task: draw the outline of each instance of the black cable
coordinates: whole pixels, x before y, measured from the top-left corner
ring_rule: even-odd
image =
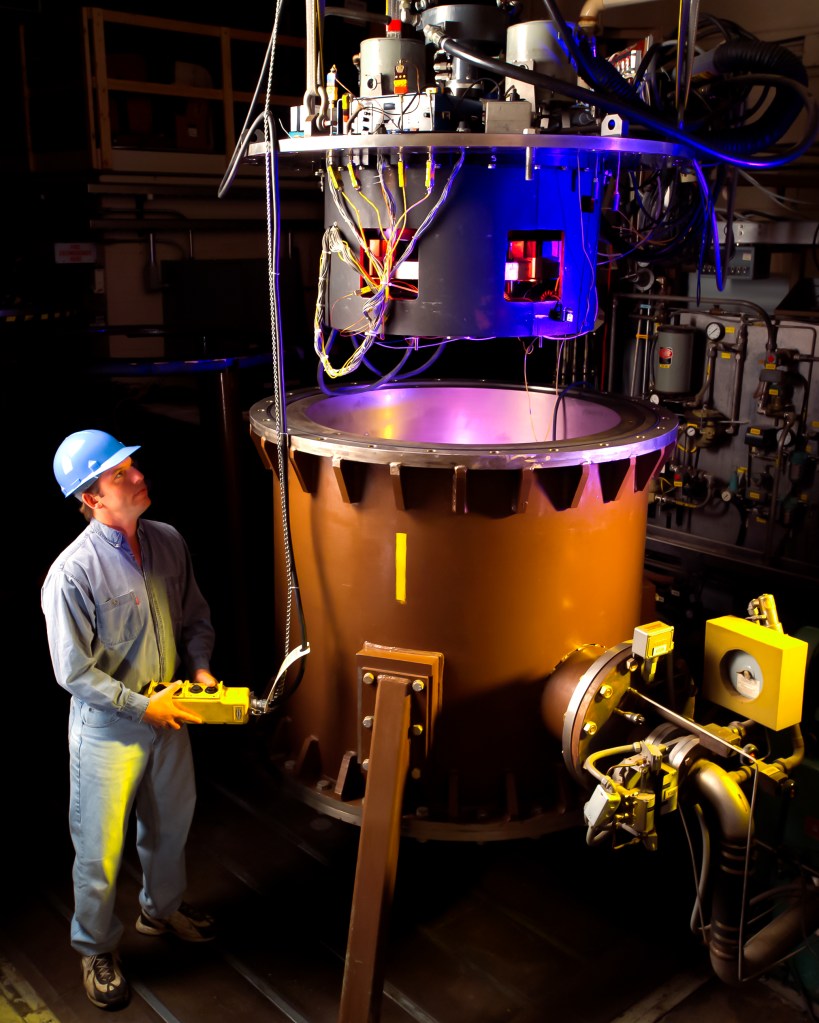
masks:
[[[648,71],[655,58],[664,50],[673,48],[673,43],[669,41],[653,43],[645,53],[636,71],[633,84],[636,91]]]
[[[554,408],[552,424],[552,440],[554,443],[557,439],[556,435],[558,414],[561,403],[568,391],[576,387],[588,386],[585,380],[578,380],[565,385],[561,390],[556,399]]]
[[[670,122],[654,114],[647,105],[638,100],[627,101],[613,95],[602,95],[553,77],[484,55],[471,47],[445,36],[441,31],[427,26],[424,31],[439,49],[493,73],[543,87],[578,100],[587,105],[597,105],[627,118],[631,118],[690,149],[716,159],[744,167],[775,168],[789,163],[809,149],[819,134],[819,108],[807,88],[796,81],[777,75],[753,73],[737,75],[730,81],[741,86],[754,84],[780,86],[797,94],[809,116],[809,125],[804,137],[778,157],[765,160],[743,159],[740,155],[716,148],[707,141],[677,128]]]
[[[609,62],[592,54],[587,48],[588,44],[584,37],[585,48],[575,37],[570,27],[565,20],[555,0],[543,0],[545,6],[551,19],[556,25],[581,77],[594,90],[606,88],[616,95],[626,100],[630,97],[637,98],[634,86],[627,82]]]
[[[766,88],[761,91],[759,98],[750,106],[743,108],[743,119],[748,120],[764,107],[770,96],[770,89]]]
[[[245,154],[252,135],[264,117],[264,112],[257,116],[248,129],[248,124],[251,114],[259,96],[273,51],[274,42],[276,38],[278,26],[278,17],[276,17],[263,61],[259,77],[241,130],[235,147],[227,168],[217,191],[217,198],[223,198],[234,181],[240,163]]]
[[[499,94],[500,87],[500,83],[492,79],[481,77],[472,81],[466,90],[458,96],[456,102],[453,106],[452,113],[453,120],[463,104],[469,97],[470,92],[478,85],[483,83],[487,83],[493,86],[493,90]]]
[[[757,38],[754,34],[740,26],[739,24],[731,20],[705,13],[700,16],[700,21],[710,23],[714,30],[720,33],[725,41],[730,41],[734,39],[741,38],[748,40],[752,40]],[[711,33],[705,31],[698,35],[698,38],[707,38]]]
[[[726,42],[733,38],[732,30],[734,29],[733,23],[727,22],[713,15],[706,13],[702,13],[698,20],[698,26],[697,41],[700,42],[717,33],[722,36],[722,40]],[[710,26],[705,29],[700,29],[699,24],[704,24]]]
[[[479,77],[479,78],[472,80],[466,90],[458,96],[458,100],[462,101],[468,98],[471,91],[478,85],[484,83],[491,85],[493,87],[491,91],[499,93],[500,87],[500,83],[492,79],[484,77]]]
[[[380,375],[378,369],[363,356],[362,362],[378,379],[371,382],[366,381],[352,385],[330,388],[325,381],[325,369],[323,361],[319,361],[317,367],[317,384],[325,395],[332,396],[343,394],[353,394],[368,393],[383,387],[396,379],[411,355],[412,348],[408,345],[400,357],[398,363],[391,369]],[[325,345],[325,353],[329,355],[335,336]]]
[[[641,244],[650,239],[652,243],[651,249],[643,249],[645,262],[651,263],[684,253],[693,239],[701,239],[703,226],[703,211],[701,202],[692,203],[693,193],[688,187],[680,191],[679,174],[675,171],[673,176],[655,174],[641,186],[630,173],[635,204],[640,213],[640,219],[636,230],[646,232]],[[671,195],[668,204],[656,215],[645,203],[644,196],[651,190],[661,197]],[[604,236],[622,256],[634,250],[634,246],[627,242],[623,245],[613,238],[607,221],[603,221],[600,227]]]
[[[700,210],[698,205],[683,206],[681,201],[679,176],[676,172],[672,175],[659,177],[641,190],[634,183],[635,201],[641,215],[637,228],[644,229],[645,227],[664,226],[669,230],[676,230],[690,223],[693,212]],[[666,194],[670,193],[670,202],[657,216],[645,205],[643,193],[648,193],[650,189],[655,190],[663,203]],[[690,188],[683,193],[690,196]]]

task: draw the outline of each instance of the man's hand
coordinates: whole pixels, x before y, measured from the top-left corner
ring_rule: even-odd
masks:
[[[164,728],[180,729],[182,722],[198,724],[204,723],[202,718],[179,707],[173,701],[173,697],[179,690],[178,684],[172,683],[165,688],[152,694],[149,698],[148,706],[143,716],[143,721],[155,727]],[[207,672],[199,671],[197,675],[197,682],[200,675],[212,678]]]
[[[211,686],[218,686],[219,682],[210,672],[204,669],[197,669],[193,676],[193,681],[205,688]]]

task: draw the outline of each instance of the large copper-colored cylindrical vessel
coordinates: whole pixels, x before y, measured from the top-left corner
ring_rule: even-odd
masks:
[[[565,805],[559,751],[541,719],[540,702],[544,679],[568,651],[591,642],[608,646],[629,638],[639,619],[648,485],[676,436],[677,420],[653,405],[579,393],[449,383],[385,388],[367,393],[328,396],[317,391],[290,395],[287,405],[288,474],[292,543],[310,647],[302,682],[287,707],[289,764],[327,811],[354,819],[358,792],[347,776],[350,763],[366,768],[371,675],[383,669],[421,678],[425,686],[414,698],[415,729],[406,794],[407,819],[440,825],[440,837],[495,837],[549,830]],[[277,432],[269,400],[251,409],[251,431],[264,458],[275,471]]]

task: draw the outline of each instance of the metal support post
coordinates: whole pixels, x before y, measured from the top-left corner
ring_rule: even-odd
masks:
[[[394,890],[397,867],[403,794],[409,759],[410,679],[378,674],[376,700],[366,788],[362,810],[361,829],[339,1016],[339,1023],[378,1023],[383,985],[383,933]]]

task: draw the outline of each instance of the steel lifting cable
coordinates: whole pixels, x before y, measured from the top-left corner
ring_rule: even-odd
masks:
[[[262,703],[265,711],[269,709],[269,704],[276,701],[282,691],[287,670],[295,660],[306,655],[309,650],[299,594],[289,523],[289,507],[285,447],[287,443],[284,366],[280,311],[279,272],[280,241],[278,195],[278,156],[275,128],[270,113],[276,37],[283,0],[277,0],[270,54],[263,120],[264,126],[268,279],[274,387],[273,404],[277,437],[276,450],[279,484],[279,494],[284,552],[284,564],[287,595],[286,604],[284,646],[285,657]],[[302,636],[301,646],[295,651],[291,651],[290,642],[294,597],[297,603]],[[291,689],[295,689],[301,677],[301,673]]]

